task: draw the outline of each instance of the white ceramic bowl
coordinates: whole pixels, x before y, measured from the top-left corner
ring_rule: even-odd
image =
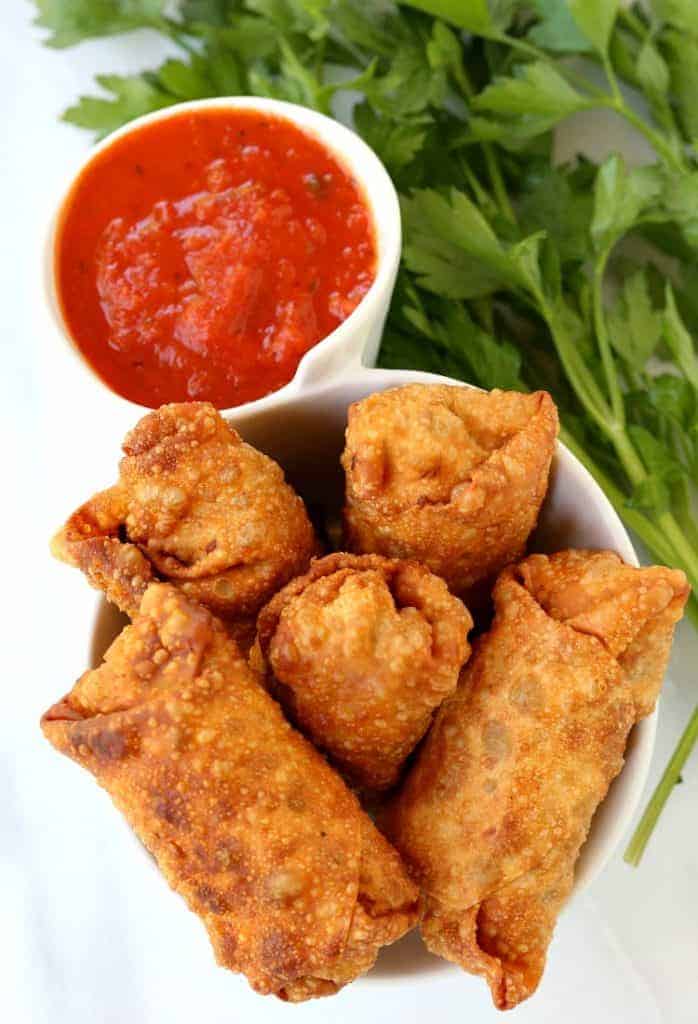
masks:
[[[56,236],[66,202],[83,171],[102,153],[123,137],[138,131],[145,125],[189,112],[215,109],[250,110],[261,111],[293,123],[323,144],[356,181],[371,213],[377,248],[377,264],[374,282],[358,306],[344,322],[303,356],[291,381],[276,392],[237,408],[269,411],[304,389],[349,365],[374,365],[400,259],[401,243],[401,225],[398,198],[389,175],[376,155],[358,135],[338,122],[308,108],[273,99],[254,97],[230,97],[198,100],[163,109],[136,119],[111,134],[92,149],[73,174],[62,192],[49,228],[44,255],[44,292],[50,316],[58,336],[76,359],[81,371],[89,374],[113,401],[121,405],[120,415],[131,413],[134,422],[143,412],[142,407],[114,393],[92,368],[75,344],[64,321],[56,293],[54,252]]]
[[[348,405],[373,392],[404,384],[437,382],[468,386],[454,380],[422,372],[355,367],[312,387],[285,391],[272,407],[261,408],[255,402],[226,416],[248,441],[280,462],[290,481],[310,504],[336,510],[342,505],[343,475],[340,465]],[[568,546],[613,549],[630,564],[639,564],[621,520],[589,473],[562,444],[558,444],[552,467],[550,486],[531,547],[535,550],[552,552]],[[591,830],[577,865],[574,891],[580,891],[602,870],[625,833],[640,798],[647,775],[653,747],[657,712],[637,725],[630,735],[624,767],[593,819]],[[104,650],[124,622],[122,615],[100,598],[92,639],[89,661],[97,665]],[[432,970],[443,964],[410,939],[403,970]],[[403,962],[396,953],[389,957],[392,971]]]

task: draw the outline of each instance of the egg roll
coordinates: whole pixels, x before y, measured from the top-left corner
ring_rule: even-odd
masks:
[[[417,562],[393,560],[374,555],[360,556],[337,553],[315,561],[308,572],[283,588],[259,614],[256,656],[270,688],[305,734],[332,756],[333,761],[353,784],[367,790],[385,790],[396,783],[405,759],[426,732],[436,707],[456,688],[459,672],[469,652],[467,636],[473,622],[463,603],[451,594],[443,581]]]
[[[138,614],[111,645],[101,666],[82,675],[70,693],[43,716],[42,729],[55,748],[88,769],[105,789],[155,859],[165,878],[204,922],[220,966],[245,974],[253,989],[294,1002],[331,994],[371,967],[381,946],[395,941],[416,922],[418,892],[399,859],[333,769],[286,720],[217,619],[170,584],[152,583],[145,591]]]
[[[690,592],[683,573],[662,567],[634,569],[609,552],[565,551],[552,555],[534,555],[500,574],[494,590],[495,615],[490,631],[477,640],[454,695],[445,701],[402,789],[386,811],[383,825],[424,892],[425,912],[420,928],[429,950],[487,979],[496,1008],[509,1009],[531,995],[539,983],[557,918],[573,886],[575,864],[597,808],[622,766],[628,733],[635,722],[652,710],[661,686],[674,629]]]
[[[523,555],[526,542],[536,523],[545,492],[558,428],[557,409],[547,392],[527,394],[494,390],[488,393],[466,387],[414,384],[373,394],[350,406],[342,461],[346,480],[345,523],[348,547],[356,553],[378,553],[388,557],[416,559],[444,578],[453,592],[467,602],[480,602],[498,571]]]
[[[169,404],[144,416],[125,438],[118,482],[83,504],[54,537],[51,550],[56,557],[83,570],[89,581],[130,617],[134,615],[148,584],[156,579],[176,583],[185,594],[209,607],[215,614],[244,631],[262,606],[284,584],[306,569],[319,547],[302,499],[290,487],[277,463],[245,442],[209,402]]]

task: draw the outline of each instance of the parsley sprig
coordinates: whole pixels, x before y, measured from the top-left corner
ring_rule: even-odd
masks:
[[[85,39],[147,27],[173,40],[182,55],[140,75],[98,75],[102,96],[83,97],[64,114],[65,120],[103,136],[135,116],[191,98],[246,93],[277,97],[310,106],[350,122],[381,156],[401,193],[405,238],[402,265],[380,356],[383,366],[427,368],[492,388],[549,389],[560,407],[563,440],[593,474],[619,513],[658,560],[684,569],[698,594],[698,530],[695,512],[695,485],[698,481],[698,359],[693,338],[698,331],[698,5],[692,0],[659,0],[621,10],[619,0],[414,0],[400,4],[382,0],[35,0],[51,46],[65,47]],[[651,143],[657,161],[632,169],[612,150],[598,165],[582,157],[561,165],[553,159],[553,130],[573,114],[610,110]],[[695,714],[628,849],[635,864],[696,739]],[[698,628],[698,603],[693,596],[687,613]]]

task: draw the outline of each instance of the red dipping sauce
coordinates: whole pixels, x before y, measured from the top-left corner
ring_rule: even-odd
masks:
[[[172,400],[207,400],[222,408],[238,405],[277,390],[292,378],[302,356],[350,315],[373,283],[377,251],[371,216],[355,180],[320,142],[288,120],[249,110],[213,109],[172,115],[119,138],[91,161],[79,177],[66,202],[56,236],[55,263],[58,298],[67,329],[87,361],[117,394],[151,409]]]

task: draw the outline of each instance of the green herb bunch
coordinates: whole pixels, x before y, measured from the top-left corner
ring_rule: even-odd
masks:
[[[64,114],[66,120],[103,136],[135,116],[185,100],[221,94],[257,94],[307,105],[351,123],[383,159],[401,194],[405,241],[399,278],[380,355],[383,366],[422,368],[470,381],[487,388],[548,389],[561,409],[562,439],[595,477],[616,509],[659,561],[684,569],[698,594],[698,532],[694,502],[698,470],[698,359],[692,336],[698,334],[698,4],[693,0],[659,0],[621,10],[619,0],[415,0],[398,5],[381,0],[36,0],[49,45],[64,48],[88,38],[148,27],[175,41],[182,56],[133,76],[99,75],[104,97],[84,97]],[[609,110],[648,140],[657,156],[654,164],[632,169],[612,151],[599,166],[581,156],[561,166],[553,159],[553,129],[573,114]],[[698,735],[697,707],[625,856],[635,864]],[[698,628],[698,603],[693,596],[687,613]]]

